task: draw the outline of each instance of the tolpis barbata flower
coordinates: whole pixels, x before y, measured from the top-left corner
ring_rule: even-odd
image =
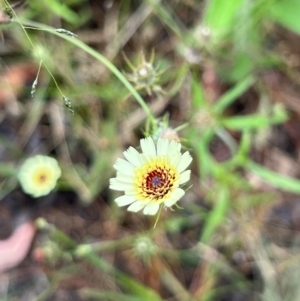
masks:
[[[168,207],[173,206],[186,193],[180,186],[190,180],[190,170],[185,170],[193,160],[188,151],[181,155],[181,144],[170,140],[159,138],[156,145],[151,137],[140,140],[142,153],[139,153],[135,148],[131,147],[123,153],[127,160],[119,158],[113,167],[117,170],[117,177],[110,179],[110,189],[120,191],[124,191],[125,194],[119,197],[114,201],[120,206],[130,205],[127,210],[137,212],[143,209],[143,213],[147,215],[155,215],[158,211],[161,205]]]
[[[27,159],[21,167],[18,174],[18,179],[21,185],[24,192],[34,197],[40,197],[49,194],[51,190],[55,188],[57,180],[61,175],[61,170],[56,160],[50,157],[41,155],[37,155],[33,157],[28,159]]]

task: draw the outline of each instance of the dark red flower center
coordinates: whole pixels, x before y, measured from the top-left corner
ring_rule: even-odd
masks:
[[[148,195],[148,197],[150,197],[155,200],[158,200],[165,196],[168,192],[172,189],[175,178],[175,174],[170,171],[170,170],[157,167],[157,168],[151,171],[146,174],[142,185],[142,191]]]

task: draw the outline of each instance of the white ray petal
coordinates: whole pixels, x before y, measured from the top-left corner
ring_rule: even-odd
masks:
[[[169,199],[165,200],[164,202],[165,206],[169,207],[173,205],[181,198],[182,198],[185,193],[185,191],[184,190],[180,188],[176,188],[172,193]]]
[[[169,141],[166,139],[159,138],[157,144],[157,155],[160,156],[166,156],[168,152],[169,146]]]
[[[140,159],[142,162],[142,164],[144,164],[150,161],[151,159],[149,155],[144,153],[140,154]]]
[[[181,157],[180,148],[181,150],[181,144],[174,141],[171,141],[169,145],[169,147],[167,151],[168,160],[173,166],[177,166],[178,163]]]
[[[147,137],[149,138],[141,139],[140,143],[143,153],[147,154],[149,157],[153,157],[156,156],[156,150],[154,142],[152,138],[151,137]]]
[[[142,165],[142,161],[141,161],[139,152],[134,148],[132,147],[130,147],[126,150],[128,151],[123,152],[123,153],[125,157],[131,164],[135,166],[139,166]]]
[[[120,158],[119,157],[113,167],[118,171],[122,172],[124,174],[133,176],[134,174],[134,166],[132,164],[125,160]]]
[[[188,151],[184,153],[181,157],[179,162],[177,166],[178,171],[181,172],[185,170],[190,164],[192,161],[192,157],[191,157],[189,152]]]
[[[172,152],[169,152],[167,156],[168,156],[168,160],[171,165],[176,166],[177,166],[179,161],[180,161],[181,157],[181,153],[177,151],[173,150]]]
[[[173,152],[175,151],[180,152],[181,148],[181,144],[173,140],[172,140],[169,145],[168,153]]]
[[[126,195],[132,196],[137,194],[136,189],[135,191],[134,186],[133,186],[129,188],[124,191],[125,192],[125,196]]]
[[[44,160],[45,161],[43,156],[42,155],[38,155],[33,158],[34,159],[38,162],[36,163],[39,164],[43,165]]]
[[[159,204],[151,202],[149,202],[145,207],[143,211],[144,214],[147,215],[154,215],[158,212],[159,208]]]
[[[145,201],[137,201],[133,203],[128,207],[127,211],[128,209],[128,211],[137,212],[144,208],[147,204],[147,202]]]
[[[36,190],[32,193],[31,193],[33,197],[39,197],[45,195],[48,190],[45,191],[44,189],[34,189]]]
[[[167,207],[170,207],[174,205],[177,201],[169,198],[164,201],[164,205]]]
[[[184,171],[184,172],[180,174],[179,180],[179,184],[183,184],[189,181],[191,172],[190,170],[188,170]]]
[[[110,182],[109,188],[113,190],[122,191],[124,191],[132,188],[132,185],[130,184],[118,181],[117,178],[112,178],[111,177]]]
[[[121,182],[128,183],[133,185],[134,181],[134,177],[126,175],[120,172],[117,172],[117,176],[116,179]]]
[[[132,196],[123,195],[115,199],[115,201],[119,207],[125,206],[130,204],[136,201],[136,199]]]

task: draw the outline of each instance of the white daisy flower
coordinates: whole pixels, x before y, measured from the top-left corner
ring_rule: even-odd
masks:
[[[57,180],[61,175],[61,170],[56,160],[50,157],[41,155],[37,155],[33,157],[28,159],[27,159],[21,167],[18,174],[18,179],[21,185],[24,192],[33,196],[34,197],[38,197],[43,196],[49,194],[51,190],[55,188]]]
[[[124,191],[125,195],[120,196],[114,201],[120,206],[130,205],[127,210],[137,212],[143,209],[143,213],[149,215],[155,215],[158,211],[162,203],[165,206],[170,207],[176,203],[186,192],[179,186],[190,180],[190,170],[185,170],[191,164],[192,158],[187,150],[184,154],[181,154],[181,144],[177,142],[159,138],[156,146],[151,137],[140,140],[142,154],[132,147],[123,153],[127,160],[119,158],[113,167],[117,170],[117,177],[110,179],[110,189],[120,191]]]

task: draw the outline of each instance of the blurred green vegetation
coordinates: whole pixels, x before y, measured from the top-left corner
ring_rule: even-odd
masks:
[[[264,287],[256,288],[251,279],[232,264],[229,256],[237,250],[246,250],[252,261],[265,260],[276,272],[278,261],[265,253],[262,230],[258,225],[270,203],[279,199],[282,192],[300,194],[300,180],[292,175],[284,175],[263,164],[258,154],[268,151],[270,131],[290,120],[291,106],[275,98],[266,75],[276,71],[290,81],[290,86],[299,85],[297,68],[290,64],[279,47],[285,41],[280,35],[294,34],[299,47],[299,24],[300,2],[296,0],[211,0],[204,1],[188,0],[106,1],[96,4],[80,0],[58,1],[31,0],[14,9],[12,3],[3,0],[2,9],[12,6],[13,17],[10,23],[1,26],[4,41],[13,49],[12,54],[1,58],[3,68],[17,62],[28,62],[41,67],[34,96],[30,98],[31,86],[24,92],[28,99],[18,102],[19,112],[14,118],[21,123],[15,145],[1,133],[1,144],[10,151],[9,159],[1,164],[1,198],[17,187],[15,174],[21,161],[27,156],[28,142],[34,131],[46,117],[50,132],[47,138],[39,142],[43,151],[55,155],[63,168],[63,177],[59,184],[59,191],[75,191],[81,204],[90,205],[102,194],[110,209],[109,218],[116,228],[129,227],[131,233],[124,244],[112,239],[107,250],[101,250],[104,243],[85,245],[89,241],[75,242],[52,225],[48,236],[59,244],[70,239],[68,247],[61,245],[63,251],[88,262],[115,283],[114,289],[108,290],[95,287],[81,289],[81,295],[84,300],[228,300],[238,291],[245,295],[244,300],[278,300],[270,295],[272,290],[279,300],[296,300],[298,295],[275,286],[275,276],[269,276],[258,263]],[[117,194],[108,190],[108,179],[114,175],[113,165],[117,157],[130,145],[136,147],[143,134],[154,135],[160,131],[165,115],[171,128],[186,126],[178,133],[183,144],[193,155],[191,187],[180,204],[185,209],[163,214],[156,229],[152,230],[153,221],[141,216],[137,219],[124,208],[117,208],[113,201]],[[151,264],[143,262],[137,255],[132,257],[159,282],[143,281],[130,273],[122,272],[110,262],[102,258],[103,252],[133,251],[136,236],[149,236],[158,249],[151,257]],[[140,89],[125,76],[130,72],[123,55],[123,51],[133,66],[139,68],[141,52],[149,60],[153,49],[155,54],[153,65],[154,71],[159,73],[155,85],[160,89]],[[184,241],[186,235],[186,243],[166,243],[168,236]],[[74,115],[64,105],[64,98],[69,98]],[[216,148],[221,145],[222,153],[219,157]],[[289,267],[289,274],[292,279],[295,274]],[[62,236],[52,235],[57,230]],[[288,289],[296,291],[296,285]]]

